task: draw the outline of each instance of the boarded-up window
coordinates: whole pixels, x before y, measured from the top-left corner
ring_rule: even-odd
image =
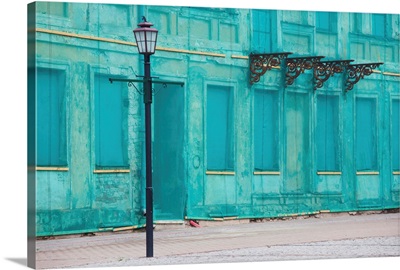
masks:
[[[234,165],[233,136],[233,100],[231,87],[224,86],[208,85],[207,90],[207,109],[206,113],[207,125],[206,129],[207,137],[207,170],[233,170]]]
[[[256,171],[275,171],[279,170],[278,137],[278,122],[279,118],[278,109],[278,91],[255,90],[254,95],[254,165]]]
[[[317,171],[340,171],[339,158],[339,100],[338,96],[318,95],[317,100],[317,115],[316,136],[317,158]]]
[[[393,99],[392,102],[392,133],[392,159],[393,165],[392,163],[393,170],[398,171],[400,171],[400,100],[398,99]]]
[[[271,11],[261,10],[252,10],[253,33],[252,40],[252,50],[262,53],[269,52],[271,51],[271,45],[272,41],[271,39],[272,35],[271,26]]]
[[[68,3],[56,2],[36,2],[37,13],[45,13],[51,15],[59,16],[63,17],[67,17],[68,7]]]
[[[95,148],[96,166],[103,167],[124,167],[128,166],[127,149],[127,112],[129,103],[127,97],[126,85],[121,83],[109,83],[108,76],[102,75],[96,75],[94,82],[95,94],[94,92],[95,106]]]
[[[385,37],[386,35],[386,15],[384,14],[372,14],[372,34],[375,36],[381,37]]]
[[[352,16],[353,27],[352,32],[355,33],[360,34],[362,33],[363,25],[363,14],[359,13],[353,13]]]
[[[63,166],[67,165],[66,143],[66,120],[65,89],[66,85],[65,76],[65,72],[58,70],[43,68],[38,68],[37,71],[37,165],[42,166]]]
[[[332,12],[316,12],[316,29],[319,31],[323,31],[335,33],[337,32],[336,28],[337,20],[337,14]]]
[[[356,134],[355,138],[356,168],[358,171],[369,170],[378,170],[377,147],[377,140],[376,99],[372,98],[365,98],[357,97],[356,100]]]

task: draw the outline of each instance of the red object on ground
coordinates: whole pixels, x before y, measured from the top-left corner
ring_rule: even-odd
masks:
[[[196,227],[200,227],[200,225],[196,222],[192,220],[190,220],[189,223],[191,226]]]

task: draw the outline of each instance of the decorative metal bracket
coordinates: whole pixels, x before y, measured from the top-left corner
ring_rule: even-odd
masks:
[[[323,56],[310,56],[306,57],[286,58],[286,78],[285,82],[286,86],[291,85],[293,84],[296,78],[306,70],[311,70],[314,66],[316,62],[320,62],[320,59],[325,57]]]
[[[346,69],[347,74],[347,78],[345,84],[346,87],[345,90],[348,91],[352,90],[354,85],[359,81],[359,80],[364,78],[364,76],[368,76],[372,74],[373,70],[383,64],[382,62],[376,62],[378,63],[374,63],[356,64],[348,65]]]
[[[110,83],[113,83],[114,81],[121,82],[127,82],[129,88],[130,87],[134,87],[139,94],[143,95],[144,93],[143,89],[140,89],[136,87],[134,83],[136,82],[140,82],[143,83],[147,81],[148,80],[144,78],[142,79],[127,79],[113,78],[109,78]],[[183,82],[164,81],[162,80],[153,80],[153,78],[159,78],[157,77],[153,77],[149,79],[152,84],[161,84],[163,88],[166,88],[168,83],[169,84],[180,85],[182,88],[184,84]],[[159,91],[155,91],[153,88],[152,91],[153,95],[154,95]],[[142,76],[137,76],[140,77]]]
[[[315,81],[314,86],[314,90],[318,89],[316,88],[321,88],[326,81],[332,76],[337,73],[342,73],[346,69],[350,62],[355,61],[353,60],[335,60],[333,61],[324,61],[316,62],[314,66],[314,77]]]
[[[249,57],[250,61],[250,84],[253,84],[259,81],[261,76],[265,74],[268,70],[270,70],[274,67],[280,66],[282,60],[286,59],[289,54],[293,54],[290,52],[285,52],[281,53],[259,54],[255,54],[251,53]]]

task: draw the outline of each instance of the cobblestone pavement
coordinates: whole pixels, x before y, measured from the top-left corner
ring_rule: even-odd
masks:
[[[37,268],[93,267],[114,266],[131,266],[154,265],[248,262],[286,260],[298,260],[373,257],[387,257],[400,256],[400,214],[396,213],[389,214],[355,215],[333,215],[287,220],[279,220],[263,222],[197,228],[191,227],[184,227],[177,229],[165,229],[154,232],[154,258],[145,258],[145,232],[139,232],[99,235],[91,237],[76,237],[64,239],[43,240],[37,241]]]
[[[195,264],[254,262],[292,260],[306,260],[360,258],[389,257],[400,256],[400,237],[375,237],[345,240],[328,241],[290,245],[280,245],[264,247],[248,248],[199,253],[197,254],[188,254],[176,256],[164,256],[156,258],[122,259],[115,262],[89,264],[90,267],[102,267],[157,265],[169,265],[186,264],[190,263]]]

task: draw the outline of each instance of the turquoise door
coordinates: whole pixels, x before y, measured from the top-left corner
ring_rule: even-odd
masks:
[[[304,194],[308,192],[308,185],[310,162],[310,151],[309,136],[310,132],[309,121],[309,94],[305,92],[297,92],[287,91],[285,98],[285,120],[286,138],[285,169],[285,180],[283,186],[284,193],[295,194]]]
[[[158,91],[154,98],[154,139],[153,144],[154,148],[153,153],[153,180],[155,220],[183,220],[186,194],[185,190],[184,163],[183,151],[184,145],[184,101],[183,88],[179,86],[170,85]]]

